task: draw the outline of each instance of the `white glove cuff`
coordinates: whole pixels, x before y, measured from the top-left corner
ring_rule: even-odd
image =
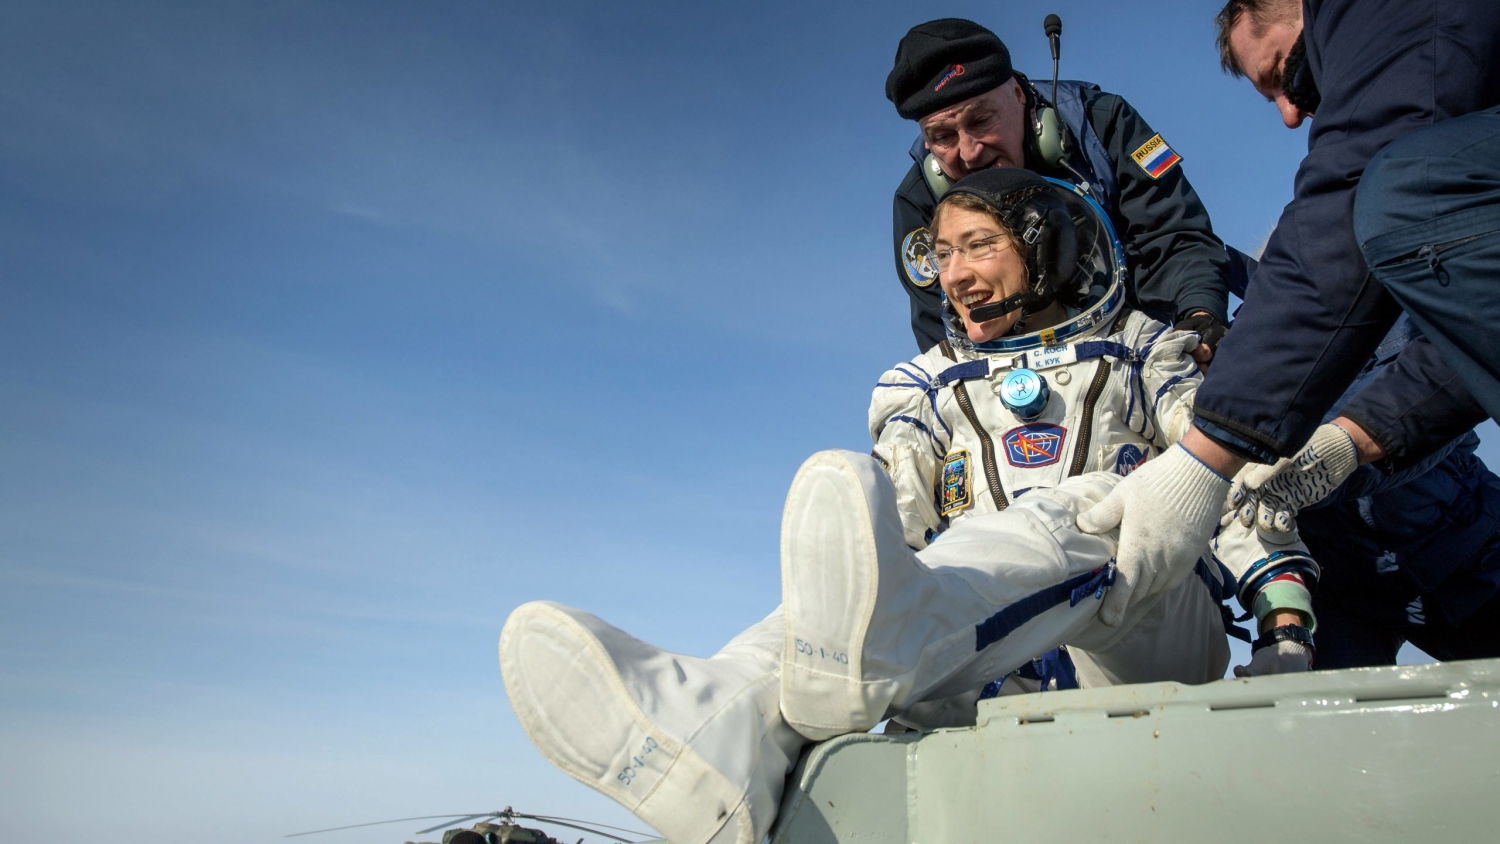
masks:
[[[1230,481],[1210,467],[1182,445],[1176,444],[1158,459],[1172,462],[1171,471],[1158,474],[1158,490],[1168,510],[1184,514],[1189,522],[1195,524],[1217,519],[1221,512],[1230,487]]]
[[[1312,458],[1321,460],[1333,476],[1341,481],[1346,478],[1359,466],[1357,449],[1351,434],[1341,426],[1331,423],[1326,423],[1315,430],[1306,448],[1312,452]]]

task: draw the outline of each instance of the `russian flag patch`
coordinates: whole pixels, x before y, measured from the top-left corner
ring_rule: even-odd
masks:
[[[1130,155],[1143,171],[1153,179],[1158,179],[1168,172],[1182,160],[1162,138],[1160,134],[1156,134]]]

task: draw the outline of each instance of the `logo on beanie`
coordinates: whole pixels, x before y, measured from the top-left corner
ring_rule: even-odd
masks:
[[[943,88],[954,78],[961,75],[966,71],[962,64],[955,64],[938,82],[933,89],[935,93]]]

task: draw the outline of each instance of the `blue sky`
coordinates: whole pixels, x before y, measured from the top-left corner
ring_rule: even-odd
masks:
[[[1161,3],[1148,15],[1114,3],[977,4],[803,3],[92,3],[13,0],[0,9],[0,735],[0,835],[9,840],[89,841],[103,825],[115,841],[267,841],[289,832],[388,817],[504,807],[633,825],[628,815],[549,767],[524,739],[504,699],[493,648],[506,613],[542,597],[581,606],[665,648],[706,654],[776,603],[780,501],[799,462],[817,448],[866,448],[865,407],[876,375],[915,351],[890,255],[890,194],[905,172],[914,126],[899,120],[881,92],[897,39],[923,18],[967,15],[999,31],[1023,71],[1048,75],[1042,16],[1064,17],[1063,73],[1125,95],[1179,153],[1227,242],[1255,250],[1273,226],[1306,141],[1245,85],[1218,72],[1208,4]],[[397,826],[323,841],[403,841],[411,830]]]

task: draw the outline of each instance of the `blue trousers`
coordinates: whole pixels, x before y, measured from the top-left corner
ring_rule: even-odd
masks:
[[[1374,277],[1392,294],[1492,418],[1500,418],[1500,106],[1434,124],[1394,140],[1369,162],[1356,193],[1353,221],[1357,240]]]

